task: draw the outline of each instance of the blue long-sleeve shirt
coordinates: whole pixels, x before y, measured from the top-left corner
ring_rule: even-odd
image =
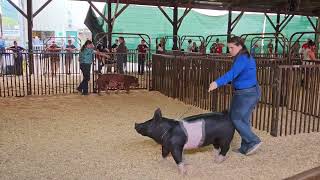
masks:
[[[215,81],[217,83],[218,87],[225,85],[231,81],[232,81],[232,84],[235,89],[244,89],[252,87],[257,84],[256,71],[256,63],[255,59],[244,54],[237,56],[230,70],[222,76]]]
[[[79,53],[79,59],[80,63],[88,64],[92,64],[94,52],[94,50],[89,48],[85,48],[84,50]]]

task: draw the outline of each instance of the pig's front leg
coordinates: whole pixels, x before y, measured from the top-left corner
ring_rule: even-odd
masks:
[[[163,146],[162,147],[162,156],[164,160],[169,154],[171,152],[166,148]]]
[[[175,161],[178,166],[180,174],[185,175],[187,172],[187,170],[183,161],[182,152],[183,154],[183,147],[175,146],[171,151],[171,153]]]
[[[227,159],[226,155],[230,147],[231,146],[227,143],[223,143],[221,147],[221,150],[218,156],[216,156],[215,161],[217,163],[221,163]]]

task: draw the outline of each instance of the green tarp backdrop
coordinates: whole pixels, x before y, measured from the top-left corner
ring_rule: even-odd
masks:
[[[130,5],[116,20],[113,32],[140,33],[148,34],[152,39],[152,49],[155,49],[155,38],[165,36],[172,36],[172,26],[169,22],[157,7],[146,6]],[[180,36],[185,35],[200,35],[206,37],[209,35],[226,34],[227,32],[228,13],[218,16],[210,16],[191,10],[187,16],[184,19],[178,33]],[[264,14],[259,14],[245,13],[231,34],[239,35],[247,33],[262,33],[263,31],[268,32],[274,32],[274,30],[269,22],[265,18]],[[288,39],[294,32],[305,31],[314,31],[310,23],[306,17],[300,16],[295,16],[282,32]],[[107,28],[107,25],[100,16],[97,18],[90,8],[85,23],[94,34],[102,30],[106,32]],[[128,35],[126,42],[129,49],[134,49],[140,43],[140,37],[130,38]],[[172,8],[163,8],[172,19],[173,12]],[[303,36],[303,40],[310,38],[314,39],[314,35]],[[271,14],[271,18],[275,24],[276,21],[276,15]],[[185,9],[179,9],[179,18],[183,13]],[[112,15],[114,14],[115,4],[112,4]],[[107,16],[107,9],[105,5],[103,12]],[[220,38],[220,41],[225,42],[227,38]],[[235,13],[233,13],[233,20],[239,13]],[[184,43],[182,48],[186,48],[187,40]],[[315,25],[316,23],[316,18],[311,18]],[[124,5],[119,5],[118,10],[123,6]],[[171,47],[172,43],[168,45],[166,47]],[[265,30],[263,29],[265,20]],[[282,14],[281,21],[284,17]],[[246,42],[250,44],[250,40]],[[200,43],[198,40],[198,47]],[[267,39],[266,42],[264,44],[268,43]]]

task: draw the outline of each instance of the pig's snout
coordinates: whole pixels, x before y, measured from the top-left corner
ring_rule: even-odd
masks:
[[[143,124],[135,123],[135,130],[140,134],[144,136],[148,135],[147,134],[147,131],[145,125]]]
[[[141,131],[139,130],[141,129],[139,124],[137,123],[135,123],[135,126],[134,126],[137,132]]]

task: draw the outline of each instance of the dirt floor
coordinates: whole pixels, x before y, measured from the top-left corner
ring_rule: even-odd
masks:
[[[190,106],[164,96],[157,92],[139,91],[131,91],[130,95],[122,93],[99,96],[95,95],[81,96],[77,94],[65,96],[10,98],[1,98],[0,103],[0,180],[12,179],[16,180],[23,179],[82,179],[86,180],[93,179],[105,179],[109,180],[122,179],[150,180],[155,179],[182,179],[171,156],[166,160],[161,159],[161,147],[152,140],[136,133],[134,129],[134,122],[142,122],[152,117],[154,110],[159,106],[162,110],[163,116],[173,118],[183,117],[204,112],[203,110]],[[320,133],[315,133],[275,138],[262,131],[256,131],[264,143],[261,149],[257,154],[250,156],[243,156],[230,151],[227,160],[221,164],[214,164],[213,159],[212,146],[190,151],[186,151],[185,158],[190,165],[188,174],[184,179],[192,179],[229,180],[233,179],[254,180],[264,179],[268,180],[281,179],[320,165]],[[238,134],[232,144],[232,149],[238,148],[240,141]]]

